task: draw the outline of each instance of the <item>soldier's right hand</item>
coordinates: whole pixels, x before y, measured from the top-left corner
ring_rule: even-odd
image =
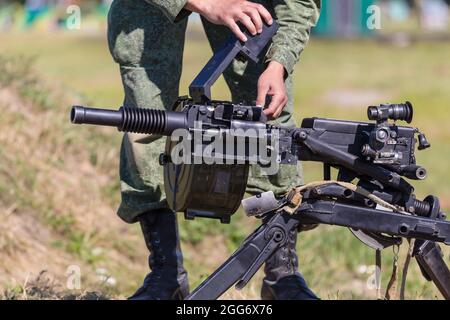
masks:
[[[270,25],[274,22],[270,13],[263,5],[244,0],[187,0],[185,7],[188,10],[198,13],[214,24],[225,25],[242,41],[247,41],[247,38],[236,23],[239,22],[253,35],[262,32],[263,20]]]

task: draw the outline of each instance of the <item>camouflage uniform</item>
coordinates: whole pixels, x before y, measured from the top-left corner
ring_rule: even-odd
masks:
[[[108,38],[111,54],[119,65],[125,92],[124,105],[132,107],[170,108],[178,96],[179,83],[182,67],[182,59],[187,19],[183,9],[186,0],[115,0],[112,4],[108,21]],[[233,101],[238,102],[243,101],[252,102],[256,100],[258,78],[263,71],[267,62],[273,60],[281,63],[286,69],[286,84],[289,101],[282,114],[275,122],[291,126],[295,125],[293,115],[292,72],[301,52],[308,41],[310,28],[317,22],[320,6],[320,0],[262,0],[257,1],[265,6],[280,25],[279,29],[264,59],[258,64],[235,61],[226,71],[224,75],[231,92]],[[118,211],[119,216],[127,222],[137,222],[139,214],[165,207],[162,168],[158,163],[158,156],[163,151],[164,139],[159,139],[149,144],[143,144],[136,141],[140,136],[125,134],[122,144],[120,170],[122,201]],[[293,166],[282,166],[277,175],[268,177],[259,175],[257,166],[253,166],[247,191],[253,193],[270,190],[280,195],[291,186],[301,184],[301,171]],[[211,46],[215,51],[232,33],[225,27],[212,24],[202,19],[202,21]]]

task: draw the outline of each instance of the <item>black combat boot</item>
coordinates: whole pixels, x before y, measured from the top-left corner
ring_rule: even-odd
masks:
[[[168,209],[163,209],[143,214],[140,219],[140,223],[146,244],[150,252],[149,261],[149,265],[151,272],[145,277],[143,285],[128,299],[133,300],[177,300],[182,299],[189,294],[189,287],[187,273],[183,266],[183,258],[180,246],[176,214],[172,211]]]
[[[280,248],[266,261],[264,270],[266,275],[263,281],[261,292],[261,298],[264,300],[314,300],[318,298],[308,287],[302,275],[297,271],[298,267],[298,259],[296,251],[297,230],[291,230],[286,244]]]

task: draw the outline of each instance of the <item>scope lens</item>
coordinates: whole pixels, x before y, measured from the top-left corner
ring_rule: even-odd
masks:
[[[406,102],[405,104],[401,104],[393,105],[390,106],[389,114],[389,118],[393,120],[403,120],[407,122],[407,123],[411,123],[413,116],[413,110],[412,106],[410,102]]]
[[[368,116],[369,120],[384,121],[389,119],[394,120],[402,120],[408,122],[406,123],[411,123],[413,116],[413,108],[411,102],[407,102],[403,104],[389,104],[377,106],[372,106],[368,107]]]
[[[378,111],[378,107],[374,106],[370,106],[369,108],[368,106],[368,119],[371,120],[378,120],[378,116],[379,112]]]

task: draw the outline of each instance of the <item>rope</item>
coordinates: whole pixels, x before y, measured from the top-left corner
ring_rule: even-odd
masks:
[[[381,298],[381,273],[382,263],[381,250],[376,250],[375,257],[376,268],[375,271],[376,291],[377,299],[380,300]]]
[[[292,215],[298,210],[302,203],[303,197],[302,193],[310,189],[315,188],[321,186],[332,184],[337,184],[363,196],[373,201],[377,204],[398,213],[407,214],[402,208],[395,206],[372,194],[366,190],[362,188],[351,183],[344,182],[340,181],[315,181],[302,186],[291,189],[286,195],[288,201],[287,205],[283,207],[283,210]]]
[[[400,300],[405,300],[406,279],[407,277],[409,266],[412,258],[414,245],[415,241],[414,239],[408,239],[409,245],[408,251],[404,265],[402,273],[402,280],[400,292]]]
[[[393,248],[394,255],[393,262],[392,271],[390,279],[386,289],[385,298],[385,300],[391,300],[396,299],[396,295],[398,280],[398,257],[400,246],[398,245],[394,245]]]

